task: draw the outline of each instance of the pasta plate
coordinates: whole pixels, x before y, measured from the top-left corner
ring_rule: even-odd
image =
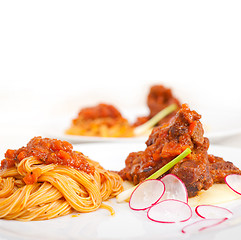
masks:
[[[143,212],[137,212],[130,209],[127,203],[117,203],[115,198],[104,202],[112,207],[115,211],[115,215],[111,216],[109,211],[102,209],[89,213],[76,213],[55,219],[42,221],[22,222],[11,220],[0,220],[0,239],[14,240],[35,239],[56,240],[73,239],[111,239],[115,240],[126,239],[136,239],[140,240],[149,239],[162,239],[186,239],[190,237],[207,237],[220,232],[231,229],[235,226],[241,223],[241,210],[239,210],[241,205],[241,199],[226,203],[221,205],[226,207],[234,212],[234,217],[219,225],[201,232],[197,234],[187,235],[180,231],[186,225],[199,219],[197,215],[186,222],[181,223],[169,224],[158,223],[148,220]],[[82,152],[90,158],[100,163],[105,168],[109,170],[118,170],[124,167],[124,163],[125,159],[130,152],[137,151],[145,149],[145,143],[124,142],[120,143],[102,143],[82,144],[74,145],[74,149]],[[241,153],[241,149],[216,146],[211,146],[208,153],[221,156],[226,160],[231,161],[237,166],[241,168],[241,163],[239,157]]]

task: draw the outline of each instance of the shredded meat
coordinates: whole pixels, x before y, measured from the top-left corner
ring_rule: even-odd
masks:
[[[171,173],[179,177],[185,183],[189,197],[196,196],[201,189],[207,190],[214,183],[219,183],[223,182],[225,176],[232,173],[241,174],[241,171],[230,162],[226,162],[221,158],[215,157],[212,155],[208,155],[209,139],[203,136],[204,132],[202,125],[200,121],[201,116],[195,111],[191,111],[187,105],[188,104],[183,104],[181,109],[177,113],[175,117],[168,123],[154,128],[146,143],[147,147],[144,151],[130,153],[125,162],[126,166],[119,173],[124,180],[128,180],[136,184],[142,181],[182,152],[187,148],[191,149],[192,153],[169,170],[166,174]]]

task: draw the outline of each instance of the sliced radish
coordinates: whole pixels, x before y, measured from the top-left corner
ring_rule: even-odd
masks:
[[[185,226],[182,230],[183,233],[189,233],[189,234],[201,231],[218,225],[222,223],[228,219],[226,218],[222,218],[224,219],[203,219],[190,224]]]
[[[136,188],[133,192],[130,198],[129,203],[130,208],[134,210],[144,210],[150,207],[154,204],[159,201],[159,200],[163,195],[165,190],[165,186],[163,182],[159,180],[151,179],[143,182],[138,186]]]
[[[201,217],[207,219],[219,219],[228,218],[232,217],[233,213],[229,210],[225,208],[217,206],[211,205],[200,205],[195,208],[195,210],[196,214]]]
[[[160,202],[156,204],[149,209],[147,213],[148,218],[151,220],[162,223],[171,223],[182,222],[186,221],[191,218],[192,214],[192,211],[190,207],[187,203],[177,200],[172,199],[168,199]]]
[[[241,175],[233,174],[226,176],[225,179],[226,184],[235,192],[240,195],[241,195]]]
[[[188,201],[188,195],[187,190],[184,183],[176,176],[172,174],[169,174],[160,179],[165,185],[165,192],[161,200],[170,199],[174,199],[182,201],[187,203]]]

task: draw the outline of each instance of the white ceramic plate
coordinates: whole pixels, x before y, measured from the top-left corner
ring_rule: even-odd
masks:
[[[107,210],[101,209],[91,213],[87,213],[79,214],[76,218],[71,215],[50,220],[42,221],[22,222],[7,220],[0,220],[0,239],[15,240],[36,239],[55,240],[74,239],[78,240],[83,239],[88,240],[93,239],[102,240],[107,239],[118,240],[123,239],[130,240],[134,239],[138,240],[155,239],[186,239],[190,237],[192,239],[209,239],[210,236],[225,229],[228,229],[236,225],[241,223],[241,211],[239,206],[241,206],[241,200],[237,200],[232,202],[226,203],[226,207],[234,212],[233,218],[215,227],[203,231],[196,234],[188,235],[181,233],[182,227],[200,218],[194,215],[188,222],[171,224],[166,224],[153,222],[147,219],[145,212],[139,212],[131,210],[127,203],[116,204],[115,198],[106,202],[114,208],[115,212],[115,216],[111,216]],[[118,170],[124,167],[124,161],[126,157],[130,152],[144,149],[146,145],[135,143],[101,143],[97,144],[93,143],[91,144],[85,144],[75,145],[74,149],[82,152],[94,160],[99,161],[103,167],[107,169]],[[240,168],[241,164],[239,157],[241,153],[241,149],[237,149],[214,146],[210,148],[209,153],[224,157],[225,160],[233,161]]]
[[[121,137],[116,138],[112,137],[102,137],[88,136],[84,136],[70,135],[55,131],[47,132],[49,133],[43,134],[47,137],[55,138],[67,141],[74,144],[81,143],[94,143],[117,142],[145,142],[148,138],[148,136],[132,137],[127,138]]]
[[[199,111],[202,115],[201,121],[203,124],[205,132],[205,134],[209,139],[212,143],[217,143],[225,138],[228,138],[236,135],[241,134],[241,112],[237,111],[236,112],[232,111],[230,111],[227,109],[222,109],[214,111],[209,109],[205,109],[204,111]]]

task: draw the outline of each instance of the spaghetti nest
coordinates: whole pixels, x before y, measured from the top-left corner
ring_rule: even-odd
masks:
[[[81,212],[90,212],[102,207],[107,208],[102,202],[119,194],[122,190],[122,180],[117,173],[108,171],[103,168],[96,162],[86,157],[86,161],[95,170],[91,173],[64,165],[54,164],[45,164],[45,162],[34,156],[30,156],[23,159],[12,167],[0,169],[0,218],[9,219],[13,219],[22,221],[39,220],[45,220],[68,214],[74,211]],[[25,184],[29,182],[32,184]]]
[[[86,120],[80,117],[75,121],[73,121],[71,126],[70,128],[66,130],[66,134],[73,135],[86,136],[107,137],[133,137],[134,135],[133,129],[129,124],[127,120],[122,118],[118,119],[106,118],[94,119]]]
[[[102,103],[95,106],[81,109],[78,115],[78,117],[72,120],[72,124],[69,129],[66,130],[66,134],[74,135],[87,136],[110,137],[133,137],[134,135],[133,127],[129,123],[127,119],[123,117],[119,111],[112,105]]]

